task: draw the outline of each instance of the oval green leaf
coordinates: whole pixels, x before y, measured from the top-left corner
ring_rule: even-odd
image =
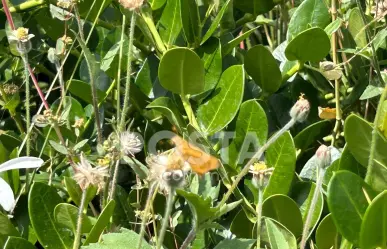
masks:
[[[366,197],[365,192],[372,198],[374,195],[373,190],[358,176],[348,171],[340,171],[335,173],[328,186],[328,204],[334,221],[338,230],[342,236],[352,243],[356,245],[358,244],[362,220],[365,212],[368,206],[368,202]]]
[[[282,77],[281,72],[277,63],[275,59],[269,50],[262,45],[257,45],[248,50],[245,56],[245,68],[248,74],[253,78],[254,82],[260,86],[262,90],[268,93],[273,93],[277,91],[281,85],[282,81]]]
[[[36,247],[28,241],[22,238],[21,238],[10,236],[6,242],[3,248],[4,249],[36,249]]]
[[[31,222],[39,241],[45,249],[63,249],[72,248],[73,242],[68,233],[59,227],[55,220],[54,215],[54,210],[57,205],[63,201],[58,194],[55,188],[52,187],[40,182],[35,182],[32,186],[29,195],[29,200],[28,204],[29,210],[28,209]]]
[[[292,40],[288,44],[285,50],[285,54],[288,60],[292,61],[296,60],[303,61],[310,61],[315,62],[324,59],[328,54],[330,50],[330,41],[328,36],[324,30],[320,28],[311,28],[304,31],[299,34]]]
[[[328,249],[335,248],[335,244],[337,243],[337,237],[339,234],[337,233],[337,229],[332,218],[332,214],[328,214],[320,223],[316,231],[316,236],[315,234],[316,239],[316,243],[318,247],[318,249]]]
[[[322,1],[318,0],[306,0],[301,3],[293,14],[288,27],[288,32],[287,37],[288,41],[292,40],[295,37],[300,33],[307,29],[311,27],[316,27],[325,28],[329,23],[331,19],[326,3]]]
[[[56,222],[62,226],[70,229],[75,234],[77,227],[78,216],[79,210],[78,208],[70,204],[66,203],[60,203],[55,207],[54,211],[54,215]],[[87,233],[91,230],[92,226],[92,224],[88,217],[84,214],[83,213],[82,222],[82,233]]]
[[[364,216],[363,221],[361,225],[360,238],[360,247],[363,249],[371,249],[379,247],[384,249],[387,245],[387,191],[384,191],[375,198],[367,209]]]
[[[297,237],[302,234],[303,224],[301,213],[298,206],[296,202],[289,197],[285,195],[274,195],[264,200],[262,212],[263,216],[271,218],[277,221],[287,228],[291,232]]]
[[[266,142],[268,131],[268,123],[267,118],[265,112],[258,102],[254,100],[249,100],[241,104],[238,116],[236,122],[235,134],[234,138],[231,143],[228,150],[229,156],[229,164],[235,167],[239,164],[243,164],[245,160],[249,159],[244,157],[247,156],[249,147],[251,146],[255,149],[262,146]]]
[[[296,152],[294,144],[292,137],[289,132],[286,132],[275,141],[267,150],[265,154],[266,164],[270,167],[274,167],[274,170],[270,178],[269,183],[265,189],[264,198],[270,197],[271,195],[278,194],[286,194],[288,193],[293,179],[296,161]]]
[[[163,87],[171,92],[183,95],[190,94],[196,94],[201,93],[204,89],[204,82],[205,76],[203,63],[197,54],[191,50],[187,48],[176,48],[167,51],[162,58],[159,67],[158,73],[160,82]]]
[[[244,71],[242,65],[236,65],[229,68],[223,73],[217,86],[207,102],[200,106],[197,112],[198,121],[204,133],[208,135],[211,135],[219,131],[232,121],[236,114],[242,101],[244,85]]]

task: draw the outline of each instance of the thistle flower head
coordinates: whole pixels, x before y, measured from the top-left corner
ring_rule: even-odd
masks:
[[[173,148],[169,154],[150,155],[146,160],[146,161],[150,169],[149,177],[149,181],[154,182],[158,182],[159,186],[162,191],[168,191],[171,187],[174,188],[182,187],[185,183],[185,178],[190,169],[188,163],[178,156],[176,151]]]
[[[105,184],[104,177],[105,177],[109,176],[108,171],[108,167],[100,167],[102,166],[92,167],[91,165],[84,156],[82,153],[80,157],[80,162],[76,164],[76,173],[74,174],[74,178],[81,188],[83,190],[87,189],[90,185],[96,186],[98,188],[98,192],[103,188]]]
[[[139,9],[143,4],[144,0],[119,0],[120,4],[125,8],[131,10],[131,11]]]
[[[129,156],[135,156],[133,155],[141,151],[143,145],[141,141],[137,135],[135,133],[126,131],[127,132],[122,132],[120,135],[120,144],[121,152],[126,155]]]
[[[309,101],[304,98],[304,94],[301,94],[298,101],[297,101],[291,109],[289,115],[290,113],[291,118],[299,122],[302,122],[306,120],[308,116],[310,109],[310,105]]]
[[[249,172],[253,174],[253,183],[257,188],[261,188],[267,186],[268,182],[269,182],[269,178],[273,171],[273,168],[268,168],[266,164],[263,162],[257,162],[250,166],[250,168]]]
[[[10,41],[27,42],[31,39],[35,36],[32,34],[28,34],[28,31],[30,31],[26,28],[20,27],[17,29],[12,31],[12,34],[8,37]]]
[[[318,160],[320,168],[324,169],[330,165],[331,161],[331,155],[330,148],[325,145],[321,145],[317,150],[316,152],[316,156]]]

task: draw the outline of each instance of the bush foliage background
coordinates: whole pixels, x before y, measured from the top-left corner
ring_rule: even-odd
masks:
[[[0,14],[0,102],[1,106],[0,139],[1,186],[0,245],[4,249],[25,248],[67,249],[90,248],[271,248],[366,249],[387,247],[387,156],[386,48],[386,2],[377,0],[305,0],[301,1],[243,0],[120,0],[47,1],[41,0],[2,0],[3,8]],[[164,182],[164,171],[157,175],[149,162],[152,146],[150,138],[161,131],[173,131],[186,139],[194,132],[201,134],[197,146],[219,159],[218,168],[203,176],[182,170],[177,186]],[[143,138],[141,151],[132,152],[140,143],[123,135],[126,130]],[[155,153],[173,148],[171,141],[165,140],[157,144]],[[27,160],[17,164],[12,159],[25,156],[43,159],[39,165]],[[155,187],[154,183],[164,183],[164,191]],[[247,173],[252,165],[253,174]]]

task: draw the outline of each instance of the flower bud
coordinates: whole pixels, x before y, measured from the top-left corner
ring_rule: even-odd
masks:
[[[331,164],[331,155],[330,148],[325,145],[321,145],[317,150],[316,152],[316,156],[318,160],[319,164],[318,164],[323,170]]]
[[[295,121],[302,122],[306,120],[308,116],[310,109],[310,104],[308,100],[304,99],[303,95],[302,93],[298,100],[291,109],[289,115],[290,113],[291,118],[295,120]]]

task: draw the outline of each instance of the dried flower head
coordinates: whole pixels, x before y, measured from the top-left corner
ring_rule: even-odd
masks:
[[[330,165],[331,161],[331,155],[330,148],[325,145],[321,145],[317,150],[316,152],[316,156],[318,160],[319,164],[318,165],[323,169],[324,169]]]
[[[73,43],[73,39],[69,36],[64,35],[64,36],[61,37],[62,41],[67,45],[71,45]]]
[[[128,156],[135,156],[133,155],[141,151],[143,145],[141,141],[137,135],[135,133],[126,131],[127,132],[122,132],[120,135],[120,148],[122,153]]]
[[[120,4],[125,8],[131,10],[131,11],[139,9],[143,4],[144,0],[119,0]]]
[[[373,7],[372,5],[371,13],[375,15],[373,16],[378,19],[380,19],[384,17],[387,13],[387,0],[383,0],[385,1],[375,1],[377,2]]]
[[[57,6],[65,9],[69,9],[73,7],[73,5],[77,3],[77,1],[75,0],[58,0],[57,5]]]
[[[162,191],[167,191],[171,188],[177,188],[183,186],[185,183],[185,178],[190,169],[190,165],[180,157],[175,149],[173,149],[167,153],[160,154],[156,156],[155,155],[151,155],[147,157],[146,161],[150,169],[149,175],[148,177],[150,182],[158,182],[159,186]]]
[[[249,172],[253,174],[253,183],[257,188],[261,188],[266,186],[268,184],[270,175],[271,175],[274,169],[272,168],[268,168],[266,164],[265,163],[260,161],[261,162],[254,163],[254,164],[250,166],[250,168]]]
[[[108,176],[109,176],[108,171],[108,167],[100,167],[102,166],[92,167],[91,165],[84,156],[85,155],[81,154],[80,159],[80,163],[76,163],[76,173],[74,174],[74,178],[81,188],[83,190],[87,189],[90,185],[96,186],[98,189],[98,193],[104,187],[105,183],[104,178]]]
[[[28,34],[28,29],[26,28],[20,27],[17,29],[12,31],[12,34],[8,37],[10,41],[27,42],[32,38],[35,36],[32,34]]]
[[[296,102],[292,108],[291,107],[290,114],[291,118],[299,122],[302,122],[306,120],[308,116],[310,109],[310,105],[309,101],[304,98],[304,94],[301,94],[298,101]]]

